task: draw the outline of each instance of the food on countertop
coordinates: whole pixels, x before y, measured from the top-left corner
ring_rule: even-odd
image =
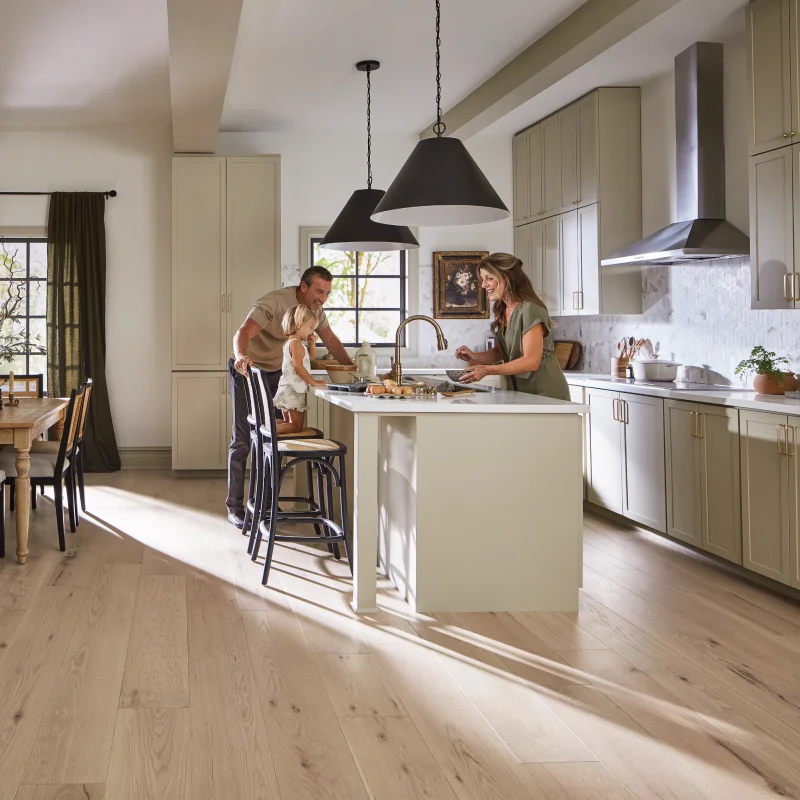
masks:
[[[395,385],[390,387],[389,392],[394,395],[402,395],[403,393],[403,387],[401,387],[396,384]]]
[[[403,395],[413,395],[414,391],[413,387],[409,386],[402,386],[404,387],[400,387]]]
[[[386,393],[386,388],[382,385],[371,385],[367,386],[366,391],[367,394],[378,395]]]
[[[391,379],[387,379],[383,381],[383,385],[388,388],[392,387],[397,386],[397,382],[395,380]]]

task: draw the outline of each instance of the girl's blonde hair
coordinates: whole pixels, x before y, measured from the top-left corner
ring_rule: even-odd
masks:
[[[523,262],[516,256],[505,253],[494,253],[483,259],[478,265],[479,272],[483,270],[495,279],[504,280],[506,285],[504,297],[494,301],[493,306],[495,318],[490,327],[494,333],[500,328],[505,328],[505,318],[508,299],[513,303],[532,302],[546,308],[545,304],[535,291],[530,280],[523,270]]]
[[[317,315],[305,305],[300,304],[286,311],[282,319],[281,326],[284,333],[287,337],[291,337],[296,333],[298,329],[308,322],[314,322],[315,326],[318,320]]]

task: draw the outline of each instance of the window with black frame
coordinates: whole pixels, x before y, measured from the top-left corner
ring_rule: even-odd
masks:
[[[47,283],[47,243],[40,239],[12,239],[0,237],[0,372],[6,374],[12,371],[18,374],[42,374],[46,389],[47,365],[45,351],[46,335]]]
[[[376,252],[334,251],[320,247],[321,237],[310,239],[311,254],[310,264],[326,267],[333,275],[332,291],[324,310],[335,333],[346,346],[354,346],[366,342],[378,347],[393,346],[397,327],[407,314],[407,260],[405,251]],[[401,343],[405,345],[405,331]]]

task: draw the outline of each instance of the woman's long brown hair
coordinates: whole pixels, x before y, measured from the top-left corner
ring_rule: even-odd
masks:
[[[516,256],[505,253],[494,253],[483,259],[479,264],[478,269],[486,272],[497,280],[503,280],[506,286],[504,297],[493,302],[493,309],[495,318],[491,325],[491,329],[494,333],[500,328],[505,328],[507,304],[506,299],[510,299],[515,304],[522,302],[533,302],[547,309],[545,304],[535,291],[530,280],[523,270],[523,262]]]

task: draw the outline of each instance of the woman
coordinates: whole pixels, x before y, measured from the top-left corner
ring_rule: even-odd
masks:
[[[553,324],[545,305],[535,292],[529,279],[523,270],[521,259],[509,254],[495,253],[484,259],[479,266],[481,283],[493,305],[495,319],[491,326],[497,342],[493,350],[477,353],[464,346],[458,348],[456,354],[459,359],[470,363],[469,370],[461,379],[467,383],[479,380],[487,375],[507,375],[512,388],[518,391],[569,401],[570,397],[568,385],[555,357],[552,330]]]

